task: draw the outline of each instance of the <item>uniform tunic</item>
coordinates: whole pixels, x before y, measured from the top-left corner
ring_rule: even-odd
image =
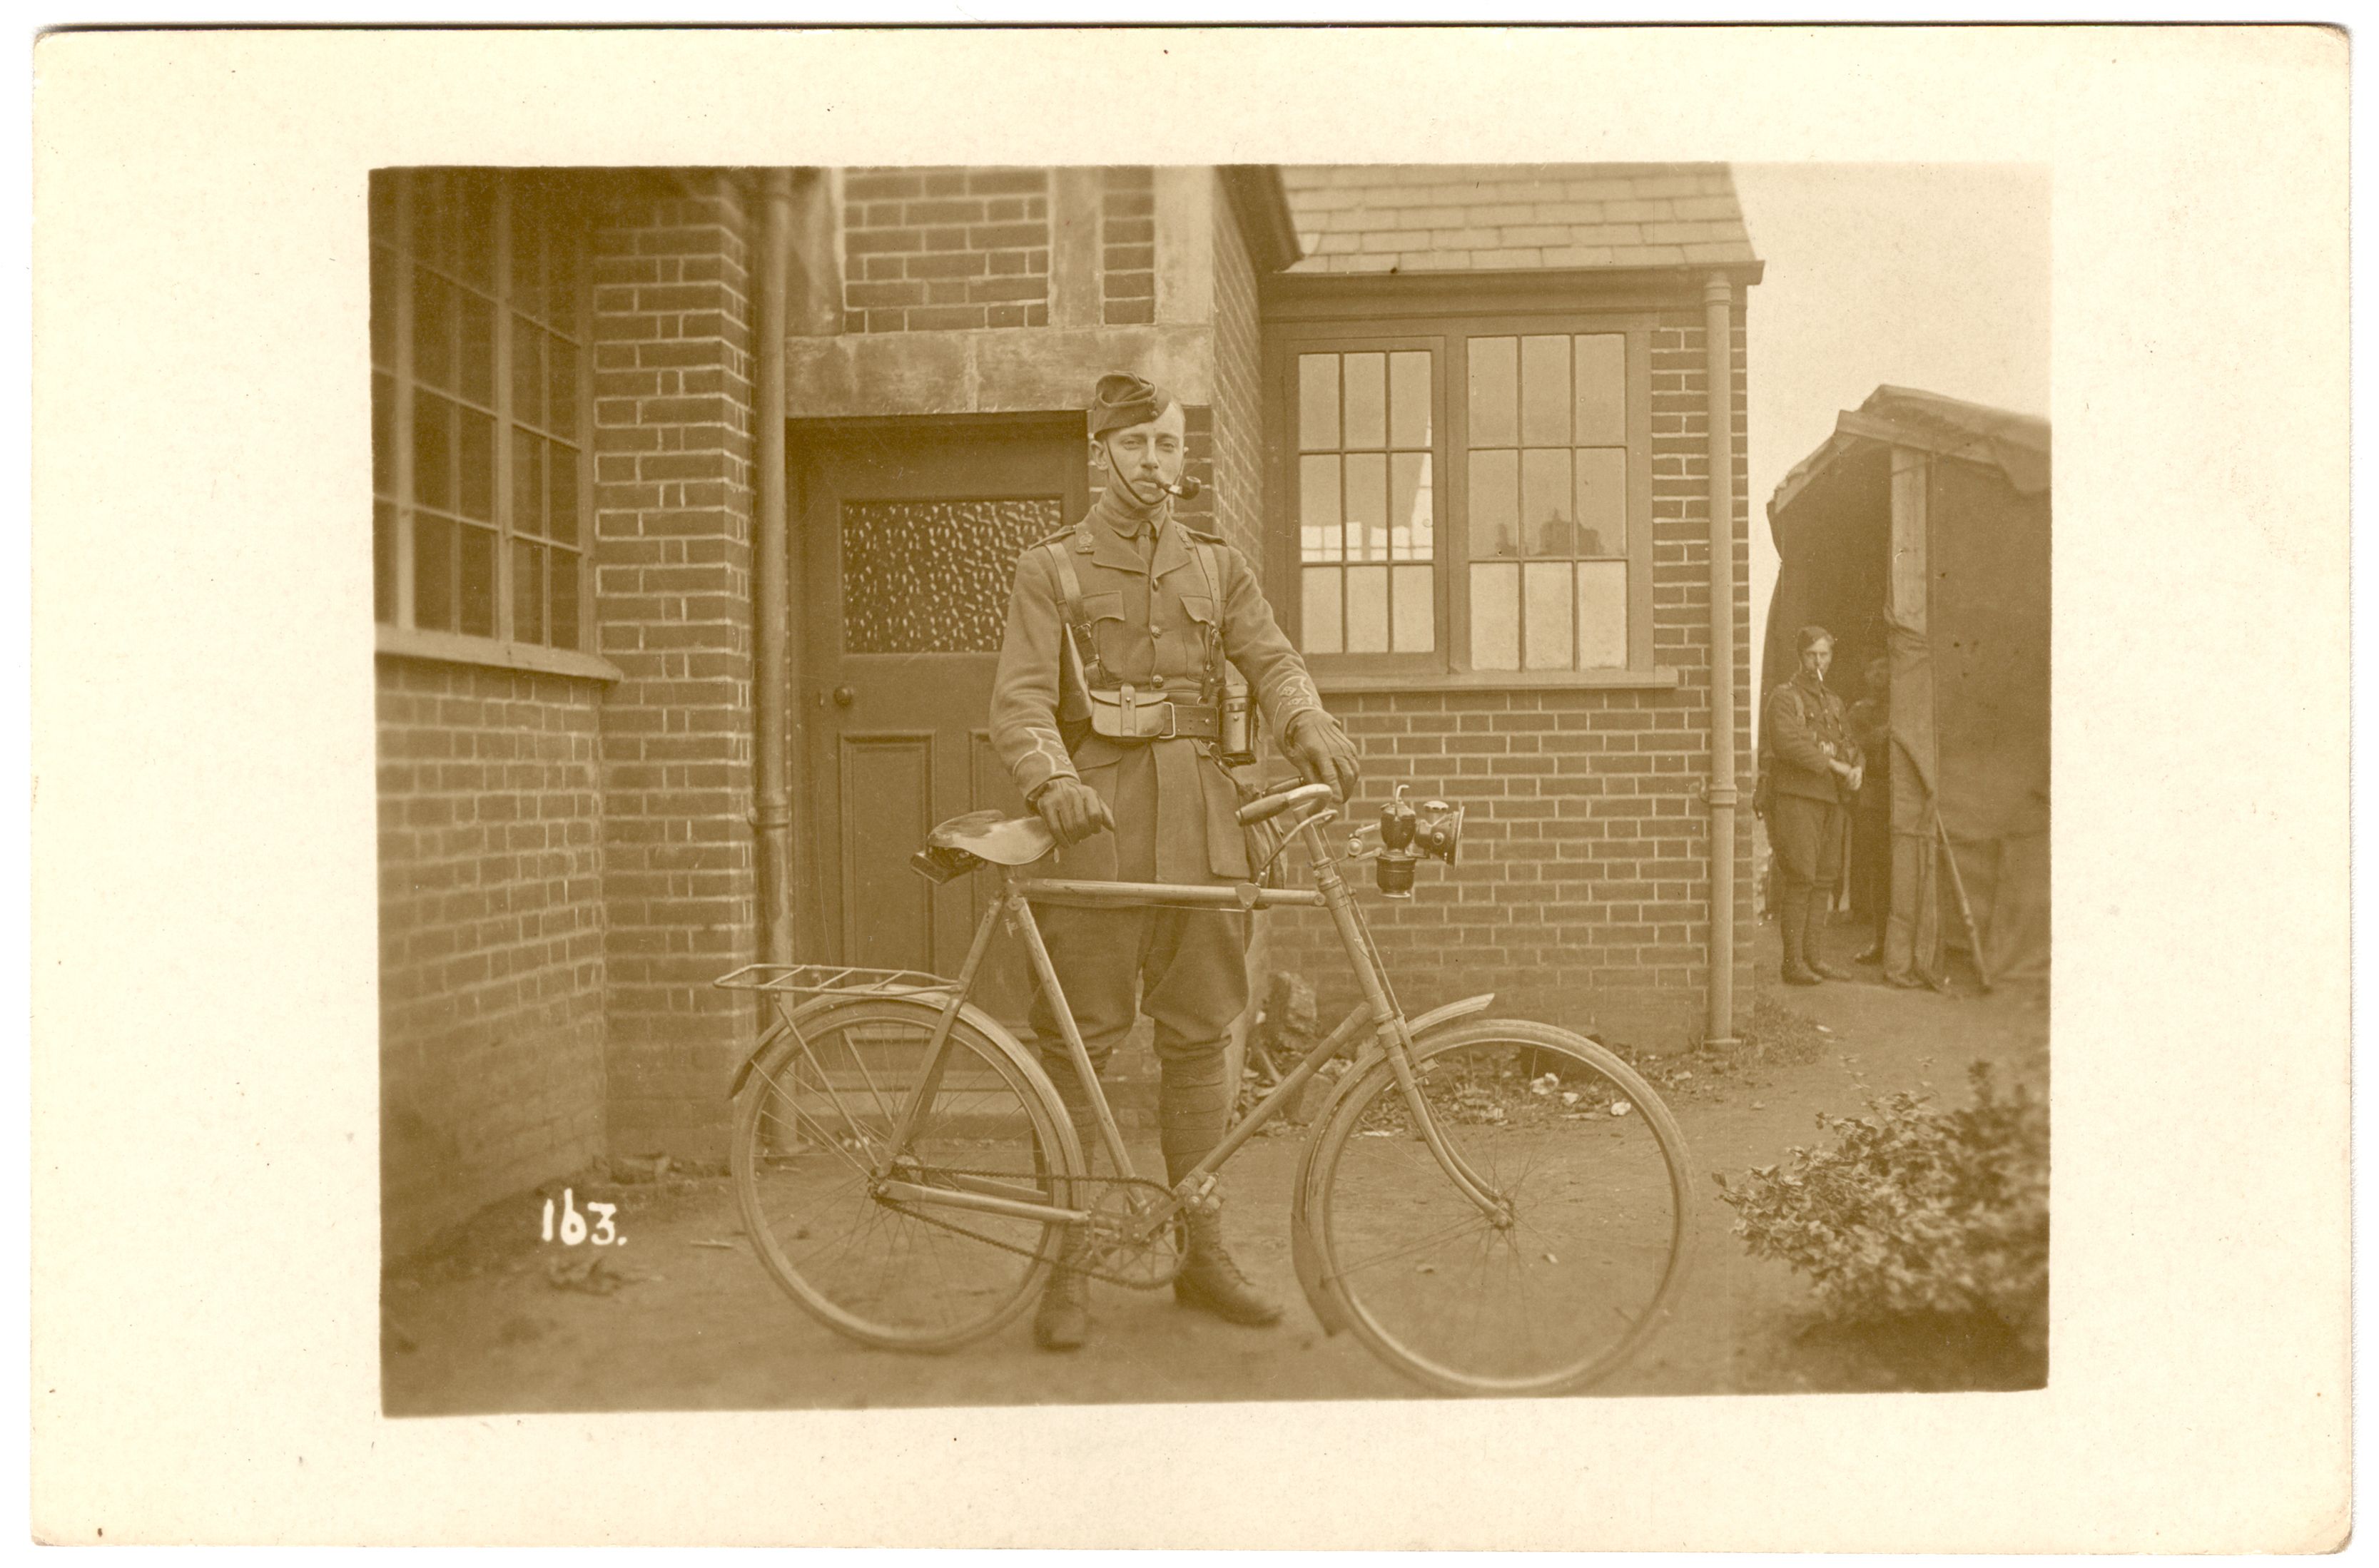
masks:
[[[1799,887],[1831,889],[1839,868],[1846,814],[1842,805],[1843,782],[1828,766],[1834,759],[1856,766],[1862,758],[1847,730],[1843,704],[1816,678],[1804,669],[1770,694],[1766,713],[1765,738],[1770,752],[1774,801],[1768,827],[1786,896]]]
[[[1056,874],[1071,878],[1202,884],[1250,877],[1235,785],[1202,741],[1123,742],[1092,734],[1069,755],[1057,725],[1065,595],[1039,545],[1020,556],[990,711],[991,741],[1026,798],[1054,777],[1078,777],[1101,794],[1117,827],[1061,851]],[[1111,490],[1091,510],[1084,526],[1054,537],[1072,560],[1105,678],[1084,664],[1095,684],[1130,683],[1143,700],[1200,701],[1209,629],[1220,625],[1224,654],[1245,675],[1274,735],[1285,736],[1297,715],[1322,706],[1302,661],[1277,624],[1245,560],[1228,545],[1171,519],[1169,501],[1156,513],[1153,551],[1146,539],[1150,520],[1133,518],[1114,501]],[[1210,581],[1205,560],[1212,557],[1222,581]]]
[[[1236,787],[1206,742],[1184,738],[1135,742],[1086,734],[1069,753],[1058,724],[1065,592],[1041,545],[1020,555],[990,711],[990,740],[1026,798],[1055,778],[1079,778],[1101,795],[1116,826],[1058,851],[1051,874],[1076,879],[1204,885],[1250,877]],[[1149,517],[1135,517],[1107,492],[1080,527],[1054,538],[1072,561],[1098,657],[1084,674],[1103,690],[1129,682],[1141,700],[1202,701],[1209,628],[1219,629],[1224,655],[1245,675],[1274,735],[1322,703],[1299,656],[1279,629],[1246,561],[1232,548],[1172,518],[1169,501]],[[1222,1063],[1224,1036],[1247,1005],[1244,913],[1179,909],[1101,910],[1036,903],[1034,913],[1094,1067],[1102,1067],[1141,1010],[1153,1018],[1164,1083],[1159,1113],[1169,1172],[1186,1169],[1220,1134],[1229,1095]],[[1044,1062],[1079,1126],[1087,1118],[1086,1100],[1048,999],[1036,989],[1032,1018]]]

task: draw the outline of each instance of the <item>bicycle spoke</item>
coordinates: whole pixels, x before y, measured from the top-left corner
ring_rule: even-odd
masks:
[[[802,1111],[797,1098],[800,1077],[797,1066],[794,1071],[795,1090],[789,1092],[764,1069],[756,1074],[782,1101],[790,1110],[796,1137],[800,1136],[803,1117],[816,1131],[813,1140],[834,1152],[863,1176],[873,1176],[872,1166],[853,1157],[849,1149],[815,1115]],[[852,1137],[866,1142],[857,1125],[845,1119]]]
[[[738,1116],[738,1189],[763,1262],[801,1304],[838,1330],[876,1345],[940,1349],[997,1328],[1029,1305],[1026,1289],[1045,1263],[1054,1225],[1031,1217],[1004,1215],[949,1201],[979,1184],[999,1196],[1050,1197],[1045,1104],[1015,1061],[963,1019],[952,1020],[941,1076],[930,1101],[920,1095],[939,1006],[874,998],[843,1006],[825,1005],[802,1019],[801,1032],[766,1050]],[[917,1117],[896,1164],[889,1161],[889,1136],[900,1115]],[[888,1176],[916,1186],[912,1199],[891,1200],[876,1185]],[[790,1140],[801,1152],[780,1163],[769,1152]]]
[[[1484,1216],[1474,1212],[1393,1250],[1374,1255],[1359,1262],[1340,1267],[1334,1277],[1349,1277],[1382,1263],[1397,1260],[1436,1244],[1466,1229],[1486,1224]]]
[[[867,1067],[863,1052],[857,1042],[851,1042],[850,1050],[853,1063],[883,1118],[883,1125],[888,1139],[898,1127],[897,1117],[891,1107],[887,1104],[881,1092]]]
[[[1324,1271],[1343,1293],[1351,1325],[1367,1345],[1410,1375],[1447,1392],[1503,1393],[1563,1391],[1604,1371],[1648,1333],[1655,1309],[1675,1286],[1684,1238],[1672,1223],[1678,1176],[1676,1147],[1656,1096],[1593,1043],[1543,1025],[1479,1022],[1417,1048],[1414,1104],[1388,1073],[1378,1071],[1322,1131],[1322,1182]],[[1607,1148],[1536,1089],[1545,1074],[1598,1099],[1605,1083],[1642,1104],[1641,1137]],[[1432,1123],[1449,1165],[1493,1199],[1494,1213],[1456,1214],[1442,1205],[1463,1200],[1420,1137]]]

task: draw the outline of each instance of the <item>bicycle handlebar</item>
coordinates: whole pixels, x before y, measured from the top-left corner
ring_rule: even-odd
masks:
[[[1243,826],[1250,826],[1268,819],[1293,806],[1331,797],[1334,791],[1328,784],[1309,782],[1298,784],[1280,792],[1262,797],[1240,808],[1236,814],[1238,822]]]

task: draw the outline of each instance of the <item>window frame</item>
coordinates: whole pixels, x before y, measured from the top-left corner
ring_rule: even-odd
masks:
[[[578,540],[574,547],[516,530],[514,513],[514,305],[513,262],[516,198],[537,179],[511,171],[422,167],[377,170],[372,177],[389,179],[392,235],[369,234],[370,248],[386,246],[396,258],[390,364],[368,366],[369,375],[390,375],[391,496],[372,495],[392,507],[392,621],[379,619],[377,585],[373,594],[378,653],[616,681],[622,672],[597,655],[594,387],[595,330],[592,243],[584,233],[573,236],[581,255],[573,298],[578,364],[574,388]],[[489,349],[492,381],[491,530],[495,539],[490,635],[417,624],[417,498],[413,418],[417,388],[415,362],[416,268],[425,268],[477,294],[481,291],[417,252],[415,219],[424,175],[486,173],[492,187],[489,264],[493,335]],[[577,642],[572,647],[515,637],[515,540],[571,550],[577,556]]]
[[[1520,687],[1672,686],[1677,671],[1657,667],[1653,619],[1651,350],[1660,310],[1648,305],[1596,308],[1572,303],[1534,307],[1517,301],[1483,309],[1434,308],[1412,313],[1335,311],[1266,320],[1262,385],[1266,396],[1268,577],[1282,585],[1274,609],[1291,641],[1303,647],[1302,559],[1298,528],[1298,356],[1307,352],[1349,353],[1425,347],[1432,352],[1433,566],[1435,570],[1437,645],[1431,654],[1319,654],[1303,656],[1324,689],[1395,691],[1418,686]],[[1627,547],[1623,558],[1627,565],[1627,658],[1624,666],[1586,669],[1480,669],[1471,665],[1467,377],[1471,338],[1619,334],[1625,344]]]
[[[1448,653],[1449,576],[1444,569],[1447,543],[1439,498],[1445,487],[1443,438],[1449,408],[1443,338],[1429,332],[1362,332],[1353,326],[1328,322],[1314,332],[1285,340],[1275,380],[1270,383],[1278,421],[1274,447],[1282,467],[1282,516],[1286,565],[1280,599],[1286,611],[1275,615],[1318,680],[1326,671],[1346,670],[1401,677],[1428,676],[1444,671]],[[1306,352],[1392,354],[1422,349],[1431,354],[1431,459],[1433,648],[1431,652],[1304,655],[1302,555],[1297,474],[1298,460],[1306,454],[1297,443],[1298,355]]]

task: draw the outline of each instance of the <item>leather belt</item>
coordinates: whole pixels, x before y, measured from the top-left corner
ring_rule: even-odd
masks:
[[[1144,742],[1175,739],[1215,741],[1220,735],[1219,709],[1215,705],[1189,703],[1166,698],[1142,695],[1133,685],[1124,685],[1112,692],[1093,690],[1089,693],[1091,730],[1095,733],[1117,741]]]

